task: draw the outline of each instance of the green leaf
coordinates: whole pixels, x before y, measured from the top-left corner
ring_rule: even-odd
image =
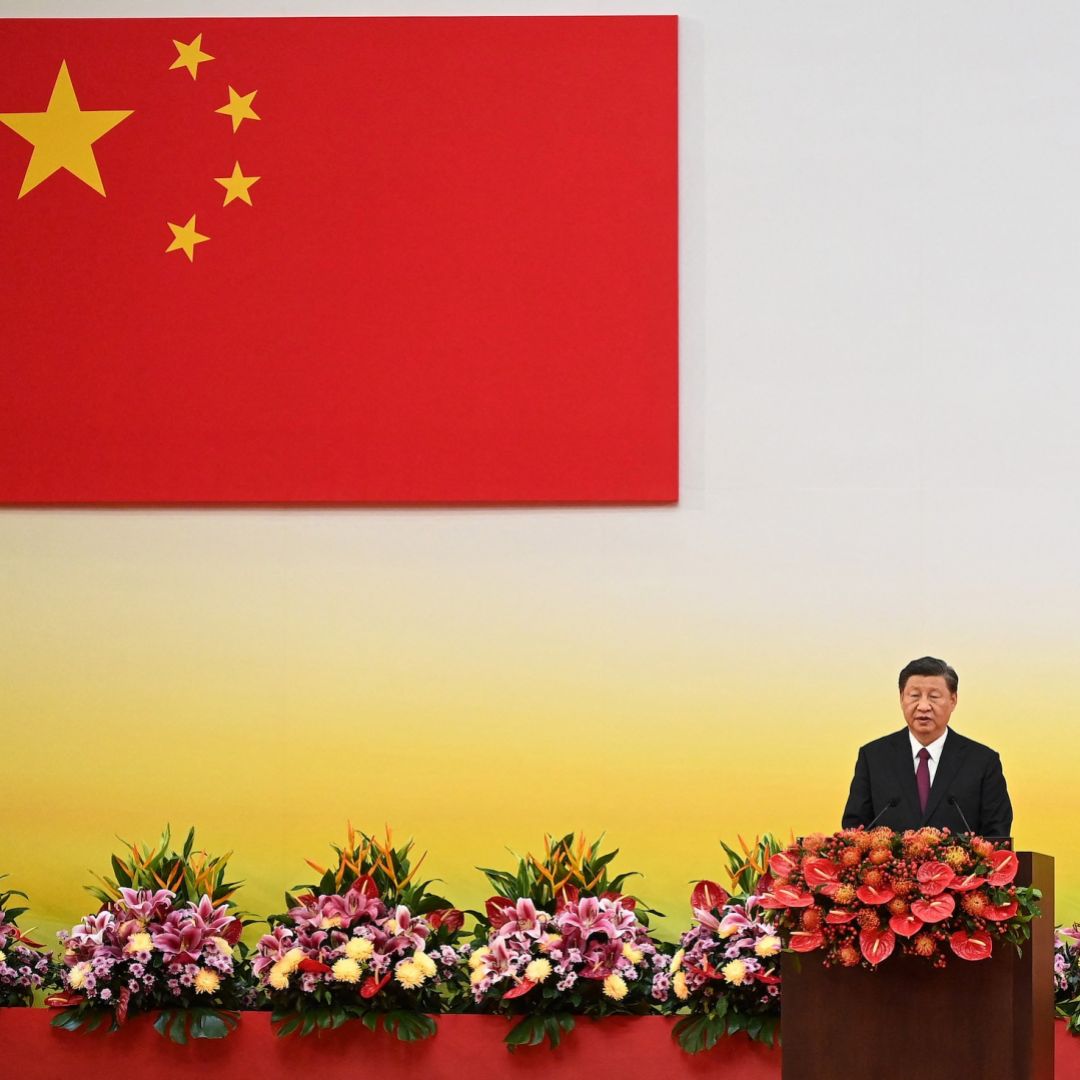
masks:
[[[285,1037],[294,1033],[300,1025],[301,1019],[298,1015],[292,1015],[282,1023],[275,1029],[275,1034],[279,1037]]]
[[[200,1029],[198,1035],[193,1031],[193,1037],[208,1039],[219,1039],[224,1038],[228,1035],[230,1030],[222,1016],[214,1012],[207,1012],[200,1017]]]

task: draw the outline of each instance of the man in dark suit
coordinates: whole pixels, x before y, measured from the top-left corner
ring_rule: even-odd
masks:
[[[998,754],[993,749],[967,738],[947,726],[957,703],[958,676],[954,669],[940,659],[924,657],[908,664],[899,675],[900,704],[908,728],[861,746],[842,822],[844,828],[881,824],[899,830],[928,826],[949,828],[952,832],[974,832],[985,837],[1011,836],[1012,809]]]

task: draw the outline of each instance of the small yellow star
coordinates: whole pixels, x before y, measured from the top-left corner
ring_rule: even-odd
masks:
[[[223,207],[235,199],[239,199],[253,206],[249,191],[250,187],[262,177],[256,176],[243,176],[240,165],[236,161],[231,177],[215,178],[216,182],[222,185],[226,191]]]
[[[187,223],[183,227],[170,222],[166,223],[173,232],[174,238],[167,249],[166,253],[178,250],[182,250],[193,263],[194,249],[197,244],[207,241],[209,237],[198,233],[195,228],[197,215],[193,214]]]
[[[62,61],[46,111],[38,113],[18,113],[0,114],[0,121],[34,146],[19,194],[21,198],[60,169],[64,169],[104,196],[105,191],[92,147],[96,141],[130,115],[131,111],[80,110],[66,62]]]
[[[179,54],[168,70],[187,68],[193,80],[197,78],[197,68],[200,63],[213,60],[214,57],[202,51],[202,36],[201,32],[187,45],[173,38],[173,43]]]
[[[251,103],[257,91],[253,91],[246,95],[239,95],[230,84],[228,88],[229,94],[229,103],[215,112],[231,116],[233,130],[235,133],[244,119],[259,120],[260,118],[251,107]]]

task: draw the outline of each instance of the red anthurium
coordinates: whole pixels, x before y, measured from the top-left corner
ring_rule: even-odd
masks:
[[[380,979],[376,979],[375,976],[369,976],[361,986],[359,993],[362,998],[368,999],[372,998],[388,984],[391,978],[391,974],[386,974]]]
[[[565,904],[570,903],[576,903],[580,898],[580,892],[577,886],[570,884],[565,884],[556,894],[556,909],[561,911]]]
[[[1008,903],[1000,905],[987,905],[981,913],[981,917],[988,920],[998,922],[1006,921],[1012,918],[1016,914],[1018,907],[1018,903],[1015,899]]]
[[[859,935],[860,949],[864,958],[872,965],[877,965],[889,957],[895,949],[895,934],[890,930],[862,930]]]
[[[826,914],[825,921],[827,924],[838,925],[849,923],[856,918],[856,912],[839,909],[833,909]]]
[[[954,891],[965,892],[977,888],[986,883],[986,878],[970,874],[962,877],[956,875],[948,887]]]
[[[946,889],[953,881],[955,874],[947,864],[936,861],[930,861],[921,865],[916,873],[923,894],[929,897],[938,895]]]
[[[824,934],[820,931],[813,932],[797,931],[792,933],[789,944],[792,951],[802,953],[813,951],[824,944]]]
[[[369,875],[360,875],[354,881],[350,887],[352,891],[356,892],[363,896],[378,897],[378,892],[376,884],[373,878]]]
[[[70,991],[64,991],[48,996],[45,1000],[45,1006],[52,1008],[67,1008],[78,1005],[86,1000],[84,995]]]
[[[729,894],[720,886],[711,880],[701,880],[696,885],[691,896],[691,905],[694,909],[708,912],[720,910],[729,898]]]
[[[876,888],[866,885],[862,885],[856,891],[856,895],[860,902],[869,905],[879,905],[888,903],[895,898],[895,892],[889,888]]]
[[[438,909],[427,914],[426,918],[434,930],[444,926],[451,932],[459,930],[464,925],[464,915],[460,910],[453,908]]]
[[[781,981],[780,976],[776,975],[769,975],[762,971],[753,973],[753,981],[766,985],[779,985]]]
[[[925,923],[937,923],[951,916],[955,909],[955,901],[952,895],[944,893],[931,899],[918,899],[911,904],[911,912]]]
[[[786,852],[780,852],[771,856],[769,863],[769,869],[775,878],[783,880],[791,876],[797,868],[797,862]]]
[[[818,857],[805,859],[802,867],[806,883],[810,888],[836,884],[838,880],[839,868],[836,864],[824,858]]]
[[[987,860],[993,870],[988,876],[988,880],[991,885],[1000,887],[1011,883],[1015,878],[1019,868],[1019,862],[1015,853],[1010,851],[997,851],[989,856]]]
[[[990,957],[992,952],[992,940],[990,934],[985,931],[978,931],[970,934],[964,930],[960,930],[950,936],[950,945],[954,953],[960,958],[971,961],[983,960]]]
[[[495,930],[501,929],[515,913],[515,907],[514,902],[505,897],[497,896],[488,899],[485,903],[485,907],[491,927]]]
[[[771,893],[773,897],[786,907],[808,907],[813,905],[814,899],[811,893],[794,885],[781,883],[776,885]]]
[[[503,1000],[508,1000],[518,998],[523,996],[533,989],[538,984],[527,979],[523,980],[503,995]]]
[[[298,963],[299,971],[318,974],[324,974],[331,971],[331,967],[326,964],[308,957],[306,957]]]
[[[44,948],[44,945],[28,937],[17,927],[8,925],[4,928],[13,936],[15,940],[19,941],[31,948],[38,949]]]
[[[907,938],[911,937],[923,928],[925,922],[911,914],[906,915],[895,915],[890,918],[889,922],[889,926],[891,930],[900,935]]]

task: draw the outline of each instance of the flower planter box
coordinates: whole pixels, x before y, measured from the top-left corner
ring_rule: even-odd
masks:
[[[424,1043],[403,1044],[381,1032],[371,1033],[358,1024],[304,1038],[276,1038],[265,1013],[244,1013],[237,1031],[226,1040],[175,1045],[153,1031],[149,1016],[134,1017],[119,1033],[73,1033],[50,1028],[51,1011],[42,1009],[0,1009],[0,1043],[4,1048],[2,1074],[24,1080],[51,1080],[74,1075],[83,1080],[112,1080],[121,1075],[209,1080],[253,1076],[266,1080],[312,1075],[324,1080],[354,1079],[360,1073],[389,1080],[421,1075],[427,1080],[461,1080],[465,1076],[483,1076],[487,1080],[534,1076],[570,1080],[586,1076],[624,1080],[724,1075],[725,1080],[780,1080],[781,1053],[738,1036],[723,1040],[710,1054],[685,1055],[669,1035],[673,1020],[656,1017],[617,1017],[595,1022],[580,1018],[577,1028],[555,1052],[545,1046],[524,1048],[510,1055],[502,1043],[508,1022],[492,1017],[457,1015],[439,1017],[439,1034]],[[1080,1076],[1080,1038],[1069,1035],[1061,1022],[1056,1025],[1056,1078],[1067,1080]]]

